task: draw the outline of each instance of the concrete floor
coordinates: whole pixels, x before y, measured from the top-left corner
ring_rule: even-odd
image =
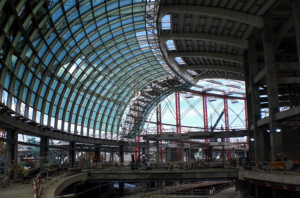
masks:
[[[20,183],[11,183],[9,186],[3,187],[0,188],[0,197],[3,198],[32,198],[33,196],[33,186],[30,182],[30,184]]]
[[[83,173],[75,175],[64,174],[57,176],[53,177],[49,180],[43,179],[43,181],[40,188],[41,196],[43,198],[52,198],[54,197],[54,193],[59,187],[60,186],[65,187],[71,184],[67,183],[69,182],[74,183],[73,178],[75,177],[79,177],[82,181],[84,177]],[[33,198],[33,181],[31,181],[27,184],[19,182],[13,182],[8,186],[4,187],[0,186],[0,198]]]

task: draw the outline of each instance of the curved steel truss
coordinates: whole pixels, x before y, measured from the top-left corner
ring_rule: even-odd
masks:
[[[184,81],[176,77],[167,77],[154,81],[147,86],[138,93],[129,106],[125,119],[124,119],[122,128],[123,132],[123,138],[135,138],[140,132],[143,127],[146,120],[148,116],[151,112],[157,105],[160,102],[168,96],[176,91],[189,89],[190,85]]]

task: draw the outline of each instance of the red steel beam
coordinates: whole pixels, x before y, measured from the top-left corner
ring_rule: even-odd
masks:
[[[245,125],[247,131],[248,129],[248,118],[247,105],[247,101],[248,100],[244,99],[244,103],[245,115]]]
[[[194,93],[192,94],[203,96],[201,95],[206,94],[207,97],[224,98],[224,95],[219,94],[215,94],[203,92],[194,90],[185,90],[185,92]],[[228,96],[225,96],[229,99],[243,100],[246,98],[244,97]]]
[[[175,98],[176,114],[176,132],[177,134],[181,134],[181,121],[180,106],[180,93],[181,92],[177,91],[175,93]]]
[[[158,106],[157,104],[156,111],[156,120],[157,134],[159,134],[157,135],[162,134],[162,117],[161,108],[161,104],[159,104]],[[160,148],[160,161],[162,161],[162,148]],[[160,140],[160,144],[162,143]]]
[[[175,93],[175,100],[176,116],[176,132],[177,134],[181,134],[181,122],[180,105],[180,93],[181,92],[177,91]],[[182,160],[182,153],[180,148],[178,148],[177,151],[177,160],[180,161]]]
[[[247,105],[247,101],[245,98],[244,102],[245,116],[245,127],[247,131],[248,129],[248,118]],[[249,143],[249,139],[250,140],[248,135],[247,138],[247,142]],[[249,144],[248,143],[248,147],[247,152],[249,148]]]
[[[204,128],[203,127],[199,127],[191,126],[181,125],[181,128],[184,127],[192,128],[204,130]],[[176,124],[162,123],[161,124],[161,125],[172,126],[176,127]],[[157,122],[150,121],[147,123],[156,124],[157,124]]]
[[[156,120],[157,134],[161,134],[162,132],[162,121],[161,108],[161,104],[159,104],[158,106],[157,104],[156,111]]]

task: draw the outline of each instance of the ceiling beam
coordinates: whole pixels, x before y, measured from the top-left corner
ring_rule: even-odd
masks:
[[[213,42],[231,45],[234,46],[245,49],[248,49],[248,41],[244,39],[235,38],[227,36],[218,35],[199,33],[172,33],[168,34],[164,33],[160,38],[161,38],[163,42],[169,40],[177,39],[196,40],[212,41]]]
[[[162,19],[165,15],[172,13],[183,14],[188,14],[201,15],[222,18],[239,22],[247,24],[255,27],[262,28],[264,25],[263,18],[259,16],[254,15],[241,12],[237,11],[233,11],[228,9],[211,7],[202,6],[188,5],[162,5],[160,8],[160,17],[158,18]]]
[[[194,65],[190,66],[179,66],[181,71],[192,70],[217,70],[221,71],[234,72],[244,74],[244,69],[243,67],[239,67],[223,65]]]
[[[168,55],[169,58],[184,57],[191,57],[208,58],[212,58],[219,59],[227,61],[235,62],[236,63],[243,64],[243,56],[237,55],[228,54],[213,52],[169,52]]]
[[[194,77],[194,81],[198,82],[199,80],[206,79],[225,79],[236,80],[245,81],[245,80],[244,76],[240,76],[228,75],[202,75]]]

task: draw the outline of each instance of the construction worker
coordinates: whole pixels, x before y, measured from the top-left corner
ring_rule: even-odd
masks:
[[[14,177],[14,169],[12,164],[10,164],[9,167],[8,175],[7,180],[7,181],[8,186]]]
[[[45,159],[44,164],[44,170],[46,171],[47,175],[47,180],[50,178],[48,177],[49,175],[50,167],[50,162],[49,164],[48,159]]]
[[[19,178],[24,179],[24,181],[28,183],[28,178],[25,176],[30,172],[23,166],[21,166],[18,162],[17,167],[17,174]]]

